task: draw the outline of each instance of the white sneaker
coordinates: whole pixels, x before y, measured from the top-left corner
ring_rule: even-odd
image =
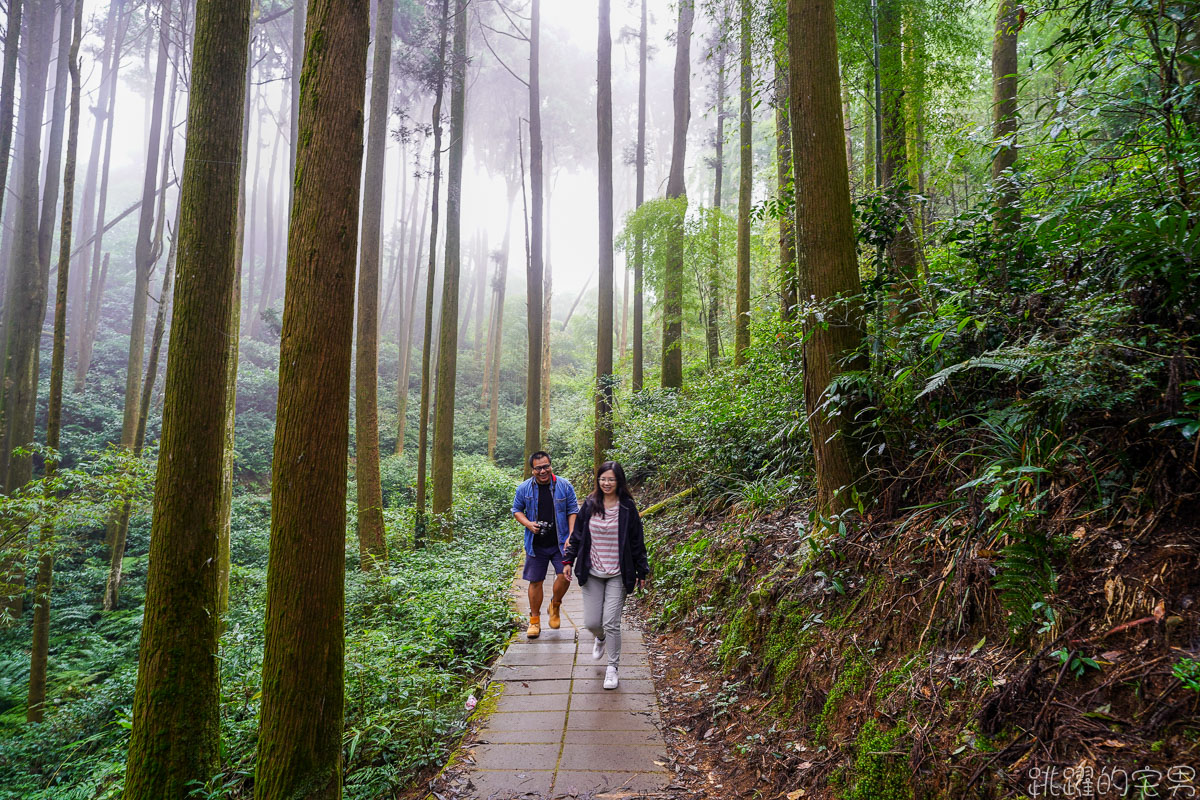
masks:
[[[617,668],[613,666],[608,666],[607,668],[603,686],[604,689],[609,690],[617,688],[618,684],[618,675]]]
[[[605,639],[596,638],[594,641],[592,656],[594,660],[599,660],[605,656]]]

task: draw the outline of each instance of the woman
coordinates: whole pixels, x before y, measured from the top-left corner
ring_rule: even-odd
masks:
[[[593,658],[598,660],[607,654],[608,665],[603,685],[605,689],[617,689],[621,642],[621,621],[626,594],[644,587],[649,571],[640,516],[635,502],[629,491],[623,469],[618,462],[610,461],[602,463],[596,474],[595,490],[584,502],[563,556],[564,574],[570,581],[573,567],[583,594],[585,627],[595,636]]]

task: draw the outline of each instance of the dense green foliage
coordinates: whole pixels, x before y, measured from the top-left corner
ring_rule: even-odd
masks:
[[[393,458],[384,461],[392,558],[381,573],[347,572],[346,719],[346,797],[373,798],[406,785],[420,768],[442,762],[466,721],[464,702],[480,672],[512,634],[512,616],[507,595],[520,539],[499,521],[506,519],[515,479],[476,457],[461,459],[457,476],[456,539],[412,550],[407,488],[413,464]],[[94,798],[119,796],[136,671],[149,532],[149,515],[141,514],[131,526],[122,609],[102,616],[95,609],[108,569],[87,538],[59,558],[57,590],[52,615],[50,710],[43,725],[24,724],[24,697],[29,669],[28,627],[23,625],[0,631],[0,798]],[[270,510],[268,498],[245,493],[234,500],[231,605],[221,643],[223,772],[197,791],[200,797],[242,797],[253,771],[263,650],[263,627]],[[358,555],[352,540],[346,554],[353,567]],[[85,538],[86,527],[69,529]]]

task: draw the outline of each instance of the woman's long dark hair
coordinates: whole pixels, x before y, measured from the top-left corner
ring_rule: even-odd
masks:
[[[594,490],[587,498],[593,506],[593,513],[598,514],[601,518],[605,518],[605,508],[603,492],[599,484],[599,479],[602,474],[608,471],[612,471],[617,481],[616,494],[619,499],[633,502],[633,498],[629,490],[624,471],[620,463],[615,461],[606,461],[601,464],[595,474]]]

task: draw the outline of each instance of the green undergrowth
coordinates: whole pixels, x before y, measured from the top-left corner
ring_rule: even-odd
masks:
[[[347,539],[344,765],[346,798],[387,797],[405,788],[423,768],[443,762],[468,722],[465,704],[483,667],[502,649],[514,627],[508,592],[520,544],[511,526],[497,524],[494,508],[508,509],[515,478],[474,459],[464,459],[457,483],[457,538],[434,542],[419,550],[411,547],[411,512],[404,504],[406,467],[385,462],[387,508],[390,560],[380,573],[363,573],[356,568],[357,543],[351,526]],[[97,610],[107,567],[94,557],[65,556],[59,561],[53,610],[49,695],[52,704],[43,725],[24,725],[24,706],[29,666],[29,612],[17,627],[0,631],[0,800],[87,800],[120,797],[136,674],[149,521],[144,515],[130,530],[126,608],[104,615]],[[221,772],[194,795],[207,798],[247,798],[251,792],[260,699],[270,515],[269,498],[245,495],[235,499],[233,517],[231,604],[221,645]]]

